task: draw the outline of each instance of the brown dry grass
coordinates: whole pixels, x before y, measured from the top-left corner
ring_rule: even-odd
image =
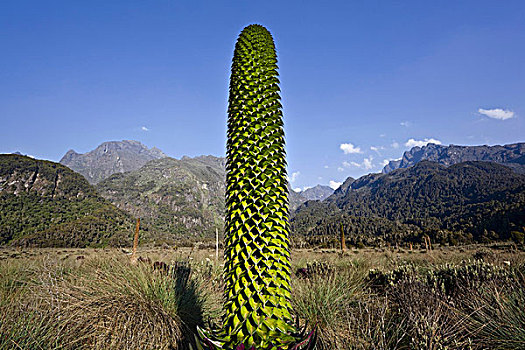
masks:
[[[0,349],[185,349],[192,340],[196,325],[207,322],[220,323],[222,292],[222,260],[216,261],[214,250],[140,248],[138,256],[190,268],[178,269],[168,276],[153,270],[148,263],[130,265],[128,252],[117,249],[64,249],[0,250]],[[334,268],[330,273],[314,275],[307,279],[292,278],[294,311],[301,323],[316,324],[319,332],[319,349],[471,349],[494,348],[511,349],[525,342],[525,299],[521,291],[525,285],[522,278],[496,290],[487,285],[473,293],[471,298],[447,296],[416,281],[409,280],[381,291],[372,288],[367,278],[369,269],[390,271],[399,266],[409,264],[424,270],[438,269],[443,263],[458,264],[468,259],[481,258],[495,266],[509,267],[518,272],[522,270],[525,254],[518,249],[474,246],[458,248],[438,247],[429,253],[423,250],[375,249],[348,250],[342,255],[339,250],[295,250],[292,254],[294,270],[314,261],[321,261]]]

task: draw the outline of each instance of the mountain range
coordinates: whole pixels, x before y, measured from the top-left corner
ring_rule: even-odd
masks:
[[[382,173],[388,173],[399,168],[406,168],[414,165],[423,160],[433,161],[446,166],[468,161],[484,161],[493,162],[507,166],[520,173],[525,173],[525,143],[518,143],[500,146],[501,145],[489,146],[485,145],[479,146],[462,146],[452,145],[448,146],[433,144],[431,143],[422,147],[414,147],[408,151],[404,152],[402,159],[391,161],[383,168]]]
[[[225,158],[210,156],[172,158],[155,148],[150,149],[136,141],[112,141],[101,144],[95,150],[82,154],[69,150],[61,161],[85,176],[78,174],[60,164],[17,155],[3,155],[0,159],[0,244],[50,246],[127,245],[135,218],[142,218],[142,242],[179,244],[183,238],[193,240],[213,237],[216,229],[222,231],[224,210]],[[424,234],[444,244],[511,239],[522,241],[525,234],[524,185],[523,165],[525,143],[501,146],[444,146],[431,144],[406,151],[399,163],[389,163],[381,174],[370,174],[357,179],[349,178],[335,191],[328,187],[319,185],[298,193],[290,189],[291,224],[294,241],[334,246],[342,229],[349,244],[363,243],[377,245],[420,240]]]

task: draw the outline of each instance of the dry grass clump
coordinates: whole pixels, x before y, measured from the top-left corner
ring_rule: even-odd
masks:
[[[505,283],[492,283],[482,287],[472,292],[471,297],[465,300],[462,306],[463,312],[467,314],[465,326],[471,333],[474,343],[478,344],[480,349],[525,349],[525,278],[521,272],[517,272],[516,278]]]
[[[39,275],[39,279],[31,282],[23,298],[18,298],[18,307],[9,306],[2,310],[0,330],[0,348],[16,348],[111,349],[184,349],[190,341],[185,336],[190,335],[197,325],[202,323],[202,308],[203,302],[197,286],[191,276],[189,267],[185,273],[172,273],[166,275],[152,271],[150,265],[131,266],[126,259],[113,258],[108,260],[93,259],[65,274],[57,274],[58,269],[43,265]]]
[[[316,326],[318,335],[317,349],[348,349],[352,341],[349,326],[344,321],[348,316],[349,306],[356,303],[363,291],[364,271],[352,265],[337,266],[326,263],[315,262],[307,265],[308,277],[302,278],[294,278],[293,283],[293,295],[292,304],[295,313],[299,320],[305,320],[309,326]]]

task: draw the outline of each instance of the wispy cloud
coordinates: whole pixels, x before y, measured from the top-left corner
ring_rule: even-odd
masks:
[[[371,146],[370,148],[371,150],[376,152],[379,153],[381,153],[378,151],[383,150],[386,148],[383,146]]]
[[[426,138],[423,140],[416,140],[412,138],[405,143],[406,148],[407,147],[422,147],[427,145],[430,143],[436,144],[439,145],[442,143],[441,141],[431,138],[430,139]]]
[[[355,154],[362,153],[360,147],[356,147],[351,143],[344,143],[340,145],[340,149],[345,153],[343,154]]]
[[[349,162],[345,161],[342,163],[343,166],[348,168],[353,167],[365,169],[365,170],[369,170],[373,168],[373,162],[372,164],[373,158],[371,155],[369,158],[365,158],[362,163],[358,163],[353,161]]]
[[[395,141],[391,144],[392,148],[396,149],[399,148],[399,143]]]
[[[150,130],[150,129],[145,126],[142,126],[141,129],[142,131],[146,131],[146,132]]]
[[[342,184],[342,182],[338,182],[331,180],[329,182],[329,187],[330,187],[334,190],[335,190],[341,186]]]
[[[294,172],[290,175],[292,176],[288,176],[290,184],[291,183],[295,182],[295,181],[300,175],[301,174],[300,171],[296,171],[298,172]]]
[[[479,113],[486,116],[490,118],[501,120],[505,120],[513,118],[516,114],[512,111],[498,108],[492,109],[486,109],[480,108],[479,107],[478,112]]]
[[[404,121],[400,123],[400,125],[406,127],[410,127],[412,124],[408,121]]]
[[[298,188],[293,188],[294,191],[298,193],[302,191],[300,187],[296,187]]]
[[[328,165],[324,165],[324,168],[327,169],[330,167]]]
[[[365,158],[363,161],[363,168],[367,170],[369,170],[373,168],[372,159],[374,158],[370,157],[369,158]]]

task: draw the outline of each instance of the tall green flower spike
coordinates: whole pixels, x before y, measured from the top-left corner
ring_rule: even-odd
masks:
[[[208,349],[302,349],[314,342],[311,338],[298,344],[298,336],[291,314],[290,262],[288,208],[288,197],[284,134],[280,99],[277,60],[273,39],[269,31],[261,25],[250,25],[241,32],[235,47],[230,81],[228,114],[227,167],[225,242],[225,265],[224,269],[225,293],[223,329],[213,335],[200,330],[200,335]]]

